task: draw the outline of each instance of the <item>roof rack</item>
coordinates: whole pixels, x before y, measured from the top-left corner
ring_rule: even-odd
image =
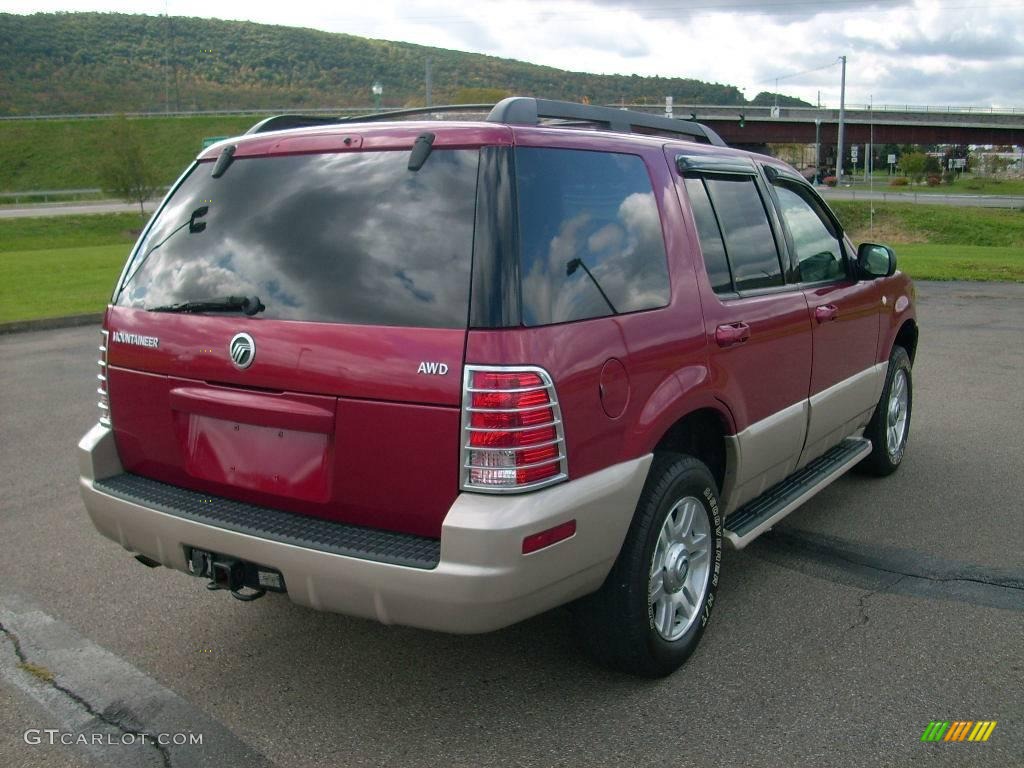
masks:
[[[567,102],[525,97],[509,97],[496,104],[486,119],[491,122],[532,125],[540,124],[543,118],[567,120],[602,126],[611,131],[630,133],[666,133],[672,135],[682,135],[718,146],[725,146],[725,142],[714,131],[699,123],[629,110]]]
[[[281,115],[268,118],[249,128],[248,134],[260,133],[302,127],[375,121],[446,112],[482,112],[488,110],[487,122],[520,125],[540,125],[544,119],[561,120],[572,126],[592,125],[616,132],[679,136],[683,136],[718,146],[726,146],[725,142],[711,129],[699,123],[629,110],[528,97],[509,97],[495,104],[448,105],[407,109],[349,117],[332,117],[293,115]]]
[[[352,123],[377,122],[388,119],[447,112],[488,112],[495,105],[488,104],[465,104],[405,109],[354,116],[336,117],[312,116],[288,114],[269,117],[251,127],[245,134],[254,134],[293,128]]]

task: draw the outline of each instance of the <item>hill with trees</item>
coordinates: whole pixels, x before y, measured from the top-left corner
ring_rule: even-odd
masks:
[[[306,29],[226,20],[103,13],[40,13],[29,15],[0,14],[0,116],[95,113],[367,106],[372,103],[371,86],[377,80],[383,85],[383,107],[420,106],[425,100],[424,72],[428,57],[431,62],[434,104],[466,102],[512,94],[601,103],[660,103],[671,94],[678,104],[744,104],[744,99],[737,87],[692,79],[586,74],[483,55]]]

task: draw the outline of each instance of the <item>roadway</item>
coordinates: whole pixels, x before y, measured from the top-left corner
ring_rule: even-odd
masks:
[[[1020,209],[1024,208],[1024,196],[981,195],[899,192],[881,190],[873,191],[869,189],[819,186],[817,189],[825,200],[868,200],[886,202],[946,205],[961,207],[974,207]]]
[[[0,457],[5,474],[0,506],[0,625],[0,764],[7,766],[159,765],[402,766],[907,766],[1015,766],[1024,757],[1024,525],[1022,521],[1024,376],[1024,284],[925,283],[919,286],[921,333],[910,446],[902,469],[890,478],[844,477],[743,552],[726,551],[716,611],[700,648],[683,669],[661,682],[637,680],[595,668],[575,650],[565,610],[557,610],[501,632],[473,637],[448,636],[313,612],[275,596],[246,605],[177,572],[147,569],[92,529],[77,494],[75,443],[95,420],[96,329],[83,328],[1,336]],[[205,733],[203,749],[191,753],[102,745],[89,747],[25,744],[25,729],[66,728],[92,733],[127,729]],[[922,744],[920,735],[931,720],[998,720],[989,742]]]
[[[0,219],[9,218],[44,217],[71,215],[137,212],[139,207],[137,203],[126,203],[115,201],[97,201],[91,202],[57,203],[45,203],[26,205],[8,205],[0,206]],[[143,205],[146,212],[153,212],[159,204],[159,201],[148,201]]]

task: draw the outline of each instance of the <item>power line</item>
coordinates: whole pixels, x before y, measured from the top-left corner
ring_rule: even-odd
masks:
[[[765,85],[773,82],[777,84],[780,81],[797,77],[807,74],[832,68],[839,64],[841,59],[837,57],[834,61],[826,65],[786,75],[777,76],[754,84],[755,85]]]

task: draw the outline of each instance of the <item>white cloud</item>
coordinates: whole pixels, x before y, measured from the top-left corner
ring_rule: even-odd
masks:
[[[208,16],[314,28],[477,52],[578,71],[686,77],[741,86],[749,99],[761,90],[778,90],[812,101],[839,102],[839,55],[848,55],[847,100],[851,103],[875,103],[1021,106],[1020,85],[1024,78],[1024,5],[1017,0],[817,0],[635,0],[479,0],[471,6],[454,0],[377,0],[373,4],[335,5],[299,1],[286,4],[264,0],[169,0],[167,8],[172,15]],[[127,0],[8,0],[6,9],[14,12],[92,10],[164,13],[164,2],[141,4]]]

